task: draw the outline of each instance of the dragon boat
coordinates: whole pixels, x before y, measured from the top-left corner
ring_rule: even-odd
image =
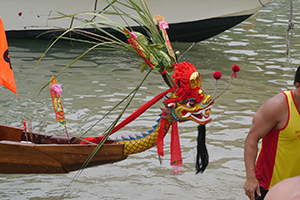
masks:
[[[152,70],[161,76],[168,88],[140,107],[128,117],[119,123],[122,113],[102,135],[95,137],[73,137],[68,135],[65,119],[60,98],[62,90],[56,79],[68,66],[60,72],[57,76],[52,78],[42,89],[50,84],[50,92],[57,121],[66,128],[66,136],[28,130],[25,123],[23,128],[4,125],[0,125],[0,173],[65,173],[90,167],[121,161],[126,159],[129,155],[139,153],[156,146],[160,162],[164,154],[164,137],[171,128],[170,162],[174,173],[181,173],[183,165],[178,128],[178,123],[189,121],[195,122],[198,126],[196,165],[196,173],[204,172],[209,162],[205,141],[206,133],[206,124],[212,120],[211,109],[215,101],[228,87],[240,69],[238,65],[233,65],[231,78],[227,86],[217,96],[218,81],[221,77],[221,72],[216,72],[212,75],[216,81],[216,88],[212,95],[207,95],[202,88],[202,77],[194,65],[185,61],[180,63],[180,52],[174,52],[166,30],[169,26],[164,17],[157,15],[153,18],[148,8],[146,1],[138,1],[130,0],[131,6],[139,6],[136,11],[140,17],[131,17],[139,22],[146,30],[147,36],[130,28],[129,29],[114,22],[112,27],[127,38],[125,42],[117,38],[111,38],[109,43],[102,39],[88,50],[101,46],[105,46],[124,49],[141,57],[143,61],[139,68],[142,73],[149,67],[148,73],[138,87],[131,94],[133,99],[135,94]],[[162,111],[153,127],[145,132],[127,136],[123,136],[114,140],[108,138],[111,135],[133,121],[153,105],[159,101],[163,103]],[[2,42],[6,45],[0,48],[4,56],[0,59],[1,69],[10,74],[11,79],[7,82],[0,75],[0,83],[17,94],[6,42]],[[49,49],[62,37],[75,29],[71,28],[53,42],[40,59],[36,65],[40,62]],[[0,19],[0,28],[4,30],[1,18]],[[106,23],[113,23],[108,18]],[[103,30],[109,37],[110,34]],[[125,105],[123,112],[127,109]]]
[[[0,124],[0,173],[4,174],[15,173],[66,173],[80,169],[104,137],[85,137],[84,139],[35,131],[25,131],[27,129],[10,126]],[[161,108],[163,112],[152,129],[134,136],[130,135],[114,140],[107,139],[100,149],[93,157],[86,167],[91,167],[121,161],[127,158],[128,155],[142,152],[157,145],[157,141],[162,141],[171,126],[174,128],[177,121],[185,121],[192,120],[203,125],[211,121],[210,109],[213,103],[209,95],[204,97],[202,93],[200,94],[201,102],[197,103],[196,99],[190,98],[180,100],[172,92],[172,98],[167,98],[170,100],[175,97],[176,101],[164,101],[165,108]],[[137,117],[154,103],[166,95],[171,90],[167,90],[150,101],[144,106],[140,108],[117,126],[114,129],[111,134],[115,132]],[[196,88],[199,89],[200,81],[200,75],[195,71],[197,74],[194,79]]]
[[[104,136],[80,138],[29,130],[25,128],[21,128],[0,124],[0,173],[4,174],[33,173],[66,173],[84,168],[122,161],[132,154],[140,153],[157,145],[159,157],[164,155],[163,144],[163,139],[171,126],[171,164],[177,167],[182,165],[182,161],[179,138],[177,127],[177,122],[193,121],[199,124],[198,129],[198,142],[197,161],[196,166],[197,172],[203,172],[208,164],[208,155],[205,142],[205,125],[212,120],[211,113],[211,108],[216,97],[209,95],[204,95],[204,91],[201,88],[201,75],[191,63],[183,62],[176,66],[174,75],[176,87],[172,87],[158,95],[141,107],[120,123],[108,134],[111,135],[134,120],[155,103],[164,98],[163,102],[164,106],[156,124],[150,130],[135,135],[123,136],[115,140],[108,139]],[[94,155],[93,153],[101,141],[105,141]],[[236,64],[233,68],[234,73],[240,70]],[[217,72],[213,76],[218,80],[221,76]]]
[[[58,135],[36,131],[26,131],[26,129],[0,124],[0,173],[4,174],[15,173],[66,173],[81,169],[86,161],[104,137],[89,137],[81,138]],[[193,98],[184,99],[181,101],[171,101],[168,103],[164,102],[165,107],[161,108],[163,112],[159,117],[156,124],[150,130],[135,135],[123,136],[115,140],[106,139],[105,142],[89,162],[86,167],[91,167],[121,161],[127,158],[128,155],[139,153],[144,151],[157,145],[157,141],[162,141],[171,126],[174,128],[177,121],[185,121],[192,120],[203,125],[211,121],[210,109],[213,103],[210,96],[202,97],[200,104]],[[115,132],[137,117],[154,103],[166,95],[171,90],[167,90],[150,101],[144,106],[140,108],[114,128],[111,134]],[[197,85],[199,85],[199,74],[195,79]],[[173,99],[175,94],[172,94]]]

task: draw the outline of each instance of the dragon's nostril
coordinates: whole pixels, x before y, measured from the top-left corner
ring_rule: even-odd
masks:
[[[186,110],[182,110],[181,113],[182,116],[184,116],[189,112]]]

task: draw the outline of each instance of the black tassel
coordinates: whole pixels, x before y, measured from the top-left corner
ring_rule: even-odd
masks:
[[[209,162],[209,157],[206,146],[206,129],[205,125],[199,125],[198,128],[198,134],[197,145],[197,149],[196,166],[196,173],[197,175],[200,171],[202,174],[205,170]],[[200,164],[200,160],[201,158],[201,162]]]

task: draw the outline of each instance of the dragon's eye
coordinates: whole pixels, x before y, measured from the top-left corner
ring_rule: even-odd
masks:
[[[192,101],[187,102],[186,105],[190,107],[194,107],[196,104],[196,102],[192,100]]]

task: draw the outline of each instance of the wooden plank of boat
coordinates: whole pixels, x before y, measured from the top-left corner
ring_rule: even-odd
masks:
[[[32,173],[66,173],[80,169],[84,163],[95,149],[96,145],[79,145],[79,140],[72,144],[77,139],[73,137],[60,136],[47,133],[40,133],[33,130],[33,141],[36,143],[27,142],[26,139],[25,134],[21,128],[4,125],[0,125],[0,173],[3,174]],[[114,144],[112,140],[108,140],[96,154],[90,162],[87,167],[91,167],[120,161],[128,158],[123,153],[124,145]]]
[[[25,173],[23,174],[32,173],[65,173],[67,172],[58,161],[42,153],[35,149],[33,144],[29,144],[25,143],[8,141],[0,141],[0,173],[3,174]]]
[[[34,148],[39,151],[50,157],[55,158],[62,166],[67,172],[78,170],[82,167],[83,163],[85,162],[94,150],[97,145],[85,145],[76,144],[72,145],[58,145],[54,148],[49,145],[34,145]],[[123,154],[124,146],[116,144],[104,144],[89,163],[87,167],[90,167],[112,163],[123,160],[128,157]]]

